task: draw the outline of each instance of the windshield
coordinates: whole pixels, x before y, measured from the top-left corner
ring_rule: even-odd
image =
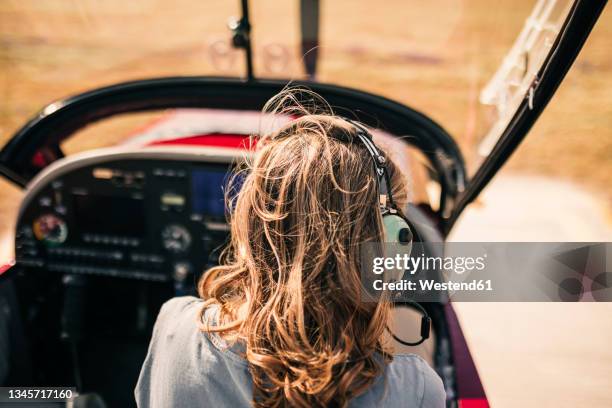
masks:
[[[487,154],[529,88],[534,75],[550,48],[571,6],[571,1],[505,1],[445,0],[423,1],[389,0],[375,6],[367,0],[301,1],[256,0],[250,2],[254,71],[256,77],[303,79],[308,76],[304,67],[316,56],[316,80],[361,89],[399,101],[430,116],[447,130],[459,144],[471,170],[475,169],[480,157]],[[158,0],[81,0],[4,0],[0,5],[0,90],[3,102],[0,108],[0,139],[1,144],[32,115],[50,101],[97,87],[123,81],[160,76],[195,75],[244,76],[246,68],[243,51],[233,47],[228,21],[241,15],[240,1],[181,0],[170,2]],[[308,35],[302,42],[301,21]],[[315,7],[319,3],[318,21]]]

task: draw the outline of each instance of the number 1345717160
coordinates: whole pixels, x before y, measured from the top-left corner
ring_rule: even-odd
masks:
[[[76,394],[75,388],[70,387],[0,387],[0,403],[5,402],[16,402],[20,401],[35,402],[55,402],[71,400]]]

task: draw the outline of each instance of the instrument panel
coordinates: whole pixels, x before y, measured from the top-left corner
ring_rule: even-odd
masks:
[[[17,262],[28,268],[46,269],[50,272],[81,275],[96,275],[150,281],[174,282],[176,288],[192,286],[202,270],[217,263],[219,252],[226,242],[230,230],[226,221],[225,190],[233,165],[244,157],[244,152],[236,149],[210,148],[198,148],[178,149],[174,148],[150,148],[133,151],[116,149],[101,149],[94,153],[60,160],[41,173],[29,186],[21,207],[16,230],[15,248]]]

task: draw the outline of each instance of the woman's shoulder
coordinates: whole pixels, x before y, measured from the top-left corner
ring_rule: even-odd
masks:
[[[233,402],[228,406],[242,406],[250,400],[250,391],[247,386],[248,382],[248,370],[241,364],[237,364],[238,356],[221,351],[211,340],[211,336],[201,330],[204,303],[201,299],[190,296],[174,298],[164,303],[158,315],[147,355],[141,371],[135,394],[139,406],[145,407],[186,406],[196,406],[203,401],[210,401],[212,406],[222,406],[227,401]]]
[[[410,389],[415,390],[415,401],[419,407],[444,407],[446,396],[443,383],[440,377],[432,367],[422,358],[415,354],[400,354],[394,355],[393,360],[388,366],[386,372],[386,378],[389,390],[400,398],[405,395],[402,390]]]
[[[203,303],[202,300],[191,296],[173,298],[165,302],[159,311],[153,332],[152,342],[152,346],[158,345],[163,345],[160,351],[177,347],[183,347],[187,343],[193,343],[198,344],[205,340],[200,331],[199,326],[199,321],[200,311]],[[185,357],[185,352],[180,354]]]
[[[351,408],[357,408],[375,406],[384,406],[388,408],[412,407],[433,408],[444,408],[446,396],[441,379],[431,367],[420,357],[414,354],[402,354],[394,356],[392,361],[387,364],[383,376],[377,380],[369,391],[358,397],[350,404]]]
[[[182,313],[189,309],[194,309],[199,306],[201,307],[203,304],[203,300],[199,298],[192,296],[181,296],[172,298],[164,303],[161,308],[159,315],[161,317],[171,315],[175,316]]]
[[[176,352],[180,351],[178,358],[184,358],[201,359],[200,355],[202,351],[206,351],[210,354],[212,348],[206,334],[201,329],[203,301],[201,299],[191,296],[184,296],[170,299],[163,304],[158,315],[153,332],[152,345],[163,345],[163,349],[160,347],[157,348],[171,352]],[[188,355],[187,351],[193,351],[196,355]]]
[[[228,359],[242,365],[246,365],[246,361],[237,353],[238,348],[229,344],[217,334],[213,332],[206,332],[201,329],[207,323],[214,325],[218,314],[218,306],[214,305],[207,306],[204,310],[204,300],[191,296],[184,296],[172,298],[163,304],[158,317],[156,325],[158,329],[170,335],[182,337],[193,343],[198,344],[198,349],[205,354],[208,358],[212,357],[211,354]]]
[[[167,341],[172,340],[173,343],[180,344],[187,341],[198,345],[198,349],[202,348],[202,345],[206,346],[209,342],[206,333],[201,330],[203,321],[203,313],[204,302],[202,299],[192,296],[173,297],[162,305],[155,324],[153,337],[159,337]]]

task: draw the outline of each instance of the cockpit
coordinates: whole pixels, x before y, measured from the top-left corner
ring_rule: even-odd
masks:
[[[74,384],[83,393],[93,392],[111,406],[123,405],[132,398],[133,387],[144,358],[155,320],[162,304],[172,297],[196,294],[197,281],[205,270],[218,264],[220,253],[227,243],[229,234],[227,199],[238,186],[229,182],[236,167],[248,160],[254,140],[249,133],[230,133],[233,129],[208,134],[182,129],[172,137],[163,129],[185,110],[178,109],[131,136],[127,142],[114,147],[95,149],[56,160],[37,174],[29,183],[20,207],[15,232],[15,251],[18,268],[12,270],[14,289],[19,298],[21,321],[21,348],[12,356],[22,362],[20,370],[12,369],[10,380],[16,383]],[[442,307],[433,304],[427,307],[435,322],[431,340],[421,347],[429,362],[450,368],[450,346]],[[413,204],[410,211],[422,235],[433,241],[442,240],[434,224],[423,211]],[[410,145],[379,131],[376,137],[404,152],[404,158],[408,157]],[[415,320],[419,314],[405,307],[398,316]],[[401,325],[403,336],[416,337],[408,325]],[[225,112],[239,119],[243,112]],[[24,361],[38,361],[33,366]]]

